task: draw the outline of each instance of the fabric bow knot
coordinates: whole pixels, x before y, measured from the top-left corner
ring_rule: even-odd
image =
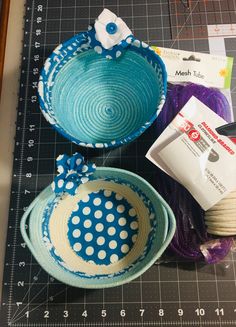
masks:
[[[54,179],[53,183],[51,185],[52,189],[56,194],[60,194],[64,192],[71,194],[69,195],[74,195],[77,193],[77,189],[79,185],[88,182],[92,175],[96,169],[96,165],[91,163],[85,164],[83,156],[79,153],[76,153],[70,157],[65,154],[57,156],[56,162],[58,174]]]

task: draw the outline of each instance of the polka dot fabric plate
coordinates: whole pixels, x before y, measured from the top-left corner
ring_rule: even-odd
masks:
[[[136,210],[130,205],[126,199],[121,195],[108,190],[103,190],[96,193],[92,193],[81,200],[78,204],[78,209],[75,210],[70,217],[68,223],[68,238],[71,246],[76,253],[85,260],[99,265],[103,264],[108,265],[116,262],[125,256],[132,248],[137,238],[138,223]]]
[[[175,227],[175,221],[172,211],[161,197],[147,182],[137,175],[123,170],[112,168],[97,168],[93,180],[79,186],[77,195],[65,194],[61,197],[55,195],[50,188],[45,189],[31,205],[23,217],[21,223],[21,230],[23,237],[36,259],[46,271],[58,279],[70,285],[89,288],[111,287],[125,283],[139,276],[159,258],[169,243],[174,233]],[[29,236],[25,228],[25,223],[29,214]]]

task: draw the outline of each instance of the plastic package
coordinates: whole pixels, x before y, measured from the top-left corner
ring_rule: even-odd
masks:
[[[216,263],[223,259],[229,252],[233,243],[233,238],[229,237],[219,238],[207,233],[207,227],[204,219],[205,215],[204,211],[188,191],[179,183],[157,168],[155,179],[156,181],[155,186],[171,207],[176,217],[177,223],[177,229],[174,237],[169,247],[170,252],[187,260],[194,261],[204,261],[207,263]],[[205,78],[202,84],[215,87],[208,87],[200,84],[196,84],[196,78],[192,84],[193,80],[188,76],[184,78],[172,80],[173,84],[168,83],[167,99],[156,126],[157,130],[157,136],[159,136],[192,96],[194,96],[201,101],[218,115],[228,122],[232,121],[232,114],[228,100],[225,96],[219,89],[225,87],[230,88],[230,76],[231,72],[229,71],[227,83],[219,85],[221,83],[212,84]],[[168,80],[171,81],[171,71],[170,67],[163,57],[162,58],[167,65]],[[226,56],[224,61],[227,62]],[[173,52],[178,50],[171,50]]]
[[[214,206],[236,188],[236,145],[227,136],[223,136],[217,133],[216,128],[227,123],[200,101],[193,96],[180,111],[156,141],[150,149],[147,156],[150,160],[174,179],[178,181],[187,188],[200,205],[206,211]]]

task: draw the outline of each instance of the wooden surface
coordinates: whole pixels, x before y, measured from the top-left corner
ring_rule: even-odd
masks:
[[[5,52],[5,48],[7,32],[8,21],[10,4],[10,0],[3,0],[1,5],[0,24],[0,94],[1,96],[1,91],[3,72],[4,60]]]
[[[11,0],[10,3],[6,42],[5,53],[5,59],[3,67],[2,82],[2,91],[0,101],[0,222],[1,226],[0,231],[0,284],[2,284],[2,278],[6,241],[7,224],[9,205],[13,157],[14,145],[15,125],[17,110],[16,112],[18,97],[19,81],[20,71],[23,29],[24,6],[25,0]],[[1,287],[0,289],[0,298],[1,296]]]

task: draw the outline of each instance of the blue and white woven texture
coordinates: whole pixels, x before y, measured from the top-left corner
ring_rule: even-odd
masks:
[[[42,112],[49,123],[66,138],[80,145],[94,148],[115,147],[130,142],[142,134],[154,121],[162,109],[165,99],[167,79],[165,67],[160,57],[145,43],[138,40],[132,35],[121,41],[110,49],[104,49],[98,40],[94,27],[90,27],[88,31],[77,35],[57,47],[46,61],[39,80],[38,88],[40,105]]]

